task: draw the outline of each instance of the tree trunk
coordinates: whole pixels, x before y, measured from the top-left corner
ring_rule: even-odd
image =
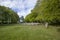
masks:
[[[48,28],[48,22],[46,22],[45,25],[46,28]]]

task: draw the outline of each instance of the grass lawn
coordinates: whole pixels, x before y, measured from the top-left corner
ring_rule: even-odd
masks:
[[[46,28],[42,25],[33,25],[35,26],[31,25],[23,25],[17,24],[14,24],[10,25],[0,26],[0,40],[60,40],[60,27],[55,27],[51,26],[50,25],[48,29]]]

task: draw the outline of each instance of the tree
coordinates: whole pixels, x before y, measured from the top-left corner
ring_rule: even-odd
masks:
[[[37,14],[35,18],[36,21],[41,22],[52,24],[53,23],[60,23],[60,0],[38,0],[36,5],[34,9],[33,9],[31,14],[30,15],[36,12]],[[33,17],[34,17],[35,16],[31,17],[30,21]],[[26,19],[27,19],[27,18],[26,17]]]
[[[19,19],[19,17],[16,12],[15,12],[9,8],[8,7],[0,6],[0,24],[4,24],[13,23],[17,23],[17,22]]]
[[[32,13],[26,16],[25,19],[26,22],[36,22],[35,17],[36,19],[37,13],[33,12],[35,13]]]
[[[20,20],[21,23],[24,22],[24,16],[22,16],[21,15]]]

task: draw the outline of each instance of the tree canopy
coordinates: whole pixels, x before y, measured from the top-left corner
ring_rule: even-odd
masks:
[[[35,22],[42,22],[55,23],[60,23],[60,0],[38,0],[36,6],[35,7],[31,12],[31,14],[27,15],[25,20],[29,19],[29,23],[31,19],[32,20]]]
[[[0,24],[4,24],[5,22],[5,24],[12,23],[17,23],[19,19],[19,17],[16,12],[15,12],[9,8],[8,7],[0,6]]]

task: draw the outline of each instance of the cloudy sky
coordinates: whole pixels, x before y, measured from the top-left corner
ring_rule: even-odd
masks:
[[[31,13],[31,11],[34,7],[36,3],[37,0],[0,0],[0,5],[8,7],[13,9],[12,10],[16,11],[17,12],[19,16],[24,16],[24,17],[30,13]]]

